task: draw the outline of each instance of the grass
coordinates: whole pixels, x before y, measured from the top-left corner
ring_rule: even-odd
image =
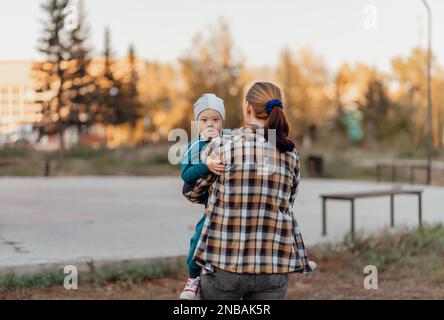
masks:
[[[379,271],[408,270],[414,270],[420,273],[428,273],[441,274],[440,283],[444,282],[444,273],[440,272],[444,263],[444,225],[440,224],[434,225],[425,225],[421,228],[406,230],[393,233],[386,230],[374,235],[366,236],[362,234],[357,234],[354,241],[352,241],[349,233],[342,242],[337,244],[327,244],[315,250],[323,260],[333,254],[340,254],[345,260],[350,267],[358,272],[362,272],[362,266],[369,265],[376,265]],[[402,277],[402,274],[394,275],[389,272],[390,276],[398,277]]]
[[[330,157],[332,158],[326,159],[325,168],[324,167],[325,173],[324,177],[330,179],[346,179],[369,180],[374,180],[374,169],[370,168],[366,168],[360,167],[355,166],[351,160],[343,157]]]
[[[146,265],[139,265],[124,267],[109,267],[101,269],[97,271],[92,271],[85,273],[79,272],[79,284],[92,284],[102,286],[108,283],[123,282],[139,283],[147,280],[161,278],[180,273],[186,270],[185,258],[180,258],[177,263],[165,264],[167,263],[158,263]],[[12,273],[5,274],[0,276],[0,291],[22,290],[26,289],[50,287],[63,285],[64,280],[67,275],[63,273],[63,270],[46,270],[35,273],[19,275]]]
[[[94,149],[81,146],[74,147],[66,151],[64,164],[61,168],[58,164],[58,153],[55,151],[35,151],[24,149],[0,149],[0,176],[43,176],[46,162],[50,160],[50,176],[57,176],[109,175],[126,175],[133,176],[156,175],[177,175],[179,168],[169,163],[167,151],[169,145],[152,145],[154,146],[143,148],[123,148],[110,150],[106,149]]]
[[[20,290],[24,289],[33,288],[49,287],[58,284],[62,284],[66,275],[61,271],[50,270],[29,275],[18,275],[11,273],[5,275],[0,277],[0,291],[9,290]]]
[[[164,174],[167,175],[175,174],[179,168],[170,164],[168,160],[167,151],[166,147],[157,150],[141,149],[129,149],[125,148],[110,150],[102,149],[94,150],[82,147],[77,147],[70,150],[66,156],[66,161],[63,167],[57,173],[57,175],[154,175]]]
[[[89,277],[89,281],[94,281],[99,283],[116,282],[121,281],[142,282],[149,279],[153,279],[162,278],[185,270],[186,268],[185,262],[175,265],[167,265],[157,264],[140,266],[136,266],[128,268],[123,269],[115,268],[111,268],[105,269],[96,274],[97,275]]]
[[[31,150],[24,148],[0,148],[0,159],[14,158],[17,157],[29,157],[31,154]]]
[[[102,176],[142,176],[179,175],[179,166],[170,164],[168,160],[169,143],[157,143],[149,146],[137,148],[120,148],[111,150],[102,148],[95,149],[79,145],[66,151],[64,165],[59,168],[57,151],[41,151],[13,148],[0,149],[0,176],[43,176],[46,162],[50,160],[50,176],[89,176],[93,175]],[[370,151],[354,146],[343,144],[341,148],[335,148],[331,146],[318,144],[308,148],[299,148],[302,164],[302,177],[309,177],[306,166],[306,160],[310,154],[320,154],[324,160],[324,178],[331,179],[343,179],[375,181],[375,168],[360,165],[360,159],[371,157],[406,159],[411,158],[425,158],[424,150],[414,150],[401,146],[396,149],[385,149]],[[409,183],[409,171],[398,170],[397,181],[403,183]],[[434,184],[444,184],[444,175],[438,172],[434,176]],[[425,172],[419,171],[415,173],[417,183],[425,182]],[[391,175],[390,170],[382,170],[382,181],[391,181]],[[444,152],[437,152],[434,159],[438,160],[443,157]]]

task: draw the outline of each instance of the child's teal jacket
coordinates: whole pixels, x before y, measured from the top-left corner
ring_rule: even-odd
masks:
[[[181,172],[181,176],[184,182],[190,184],[195,182],[201,178],[205,178],[210,172],[206,164],[202,162],[200,158],[200,154],[203,149],[211,140],[204,140],[200,139],[192,141],[188,146],[187,150],[181,160],[180,164]],[[223,129],[222,131],[222,135],[231,134],[231,130]]]

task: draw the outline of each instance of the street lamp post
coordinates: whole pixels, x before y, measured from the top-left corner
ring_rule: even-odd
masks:
[[[431,70],[432,50],[431,35],[432,23],[432,19],[431,10],[426,0],[422,0],[422,1],[426,8],[428,13],[428,42],[427,65],[427,90],[428,110],[427,117],[428,127],[427,150],[427,184],[431,185],[431,176],[432,154],[433,147],[432,124],[432,107],[431,84]]]

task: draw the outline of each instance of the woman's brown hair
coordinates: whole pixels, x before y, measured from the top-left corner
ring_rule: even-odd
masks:
[[[276,148],[282,153],[288,151],[292,151],[295,147],[294,143],[288,138],[289,130],[289,124],[282,107],[278,104],[271,104],[270,108],[267,108],[267,104],[273,100],[277,100],[282,101],[282,94],[280,88],[273,84],[268,82],[256,82],[249,90],[246,96],[246,100],[252,105],[255,116],[259,119],[266,119],[265,128],[265,138],[268,142],[268,129],[276,129]]]

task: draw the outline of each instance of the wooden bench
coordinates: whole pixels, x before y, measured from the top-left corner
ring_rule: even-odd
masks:
[[[407,190],[395,188],[395,189],[378,191],[362,192],[353,193],[331,194],[323,194],[319,196],[322,198],[322,234],[324,237],[327,233],[326,224],[326,204],[327,200],[343,200],[350,201],[351,205],[351,236],[354,240],[355,224],[355,200],[361,198],[365,198],[386,196],[390,196],[390,226],[394,228],[394,199],[395,195],[414,195],[418,196],[418,205],[419,223],[419,227],[423,226],[422,225],[422,189],[405,189]]]

